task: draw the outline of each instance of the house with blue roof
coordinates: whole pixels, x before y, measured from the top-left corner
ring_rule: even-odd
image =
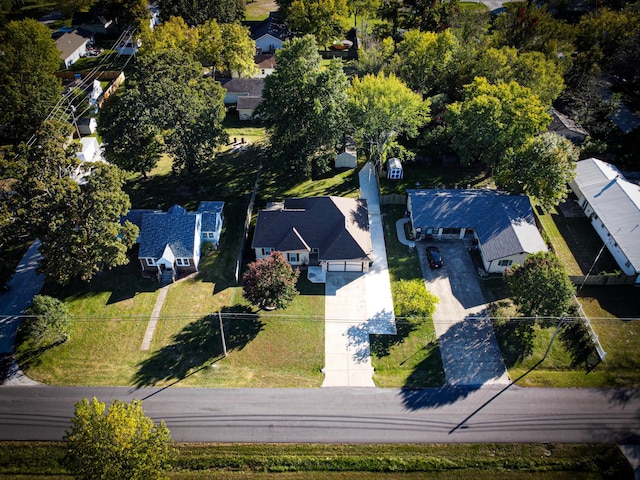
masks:
[[[533,211],[529,198],[522,195],[512,195],[505,192],[483,189],[422,189],[408,191],[407,208],[410,216],[413,232],[417,238],[464,238],[471,235],[476,242],[487,273],[501,273],[515,264],[521,265],[529,254],[548,250],[537,228]]]
[[[257,22],[246,22],[245,24],[249,27],[251,36],[255,43],[259,53],[272,53],[281,48],[283,43],[291,35],[279,12],[271,12],[265,20]]]
[[[138,238],[139,248],[138,257],[143,272],[153,274],[164,282],[173,282],[178,275],[197,272],[200,259],[202,242],[211,242],[218,248],[223,221],[223,212],[224,202],[205,201],[200,204],[197,212],[189,212],[184,208],[178,205],[172,206],[167,212],[155,211],[136,211],[132,218],[139,222],[140,234]]]

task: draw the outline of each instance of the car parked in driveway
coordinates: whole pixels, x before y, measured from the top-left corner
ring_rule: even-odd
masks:
[[[429,263],[430,268],[441,268],[443,265],[443,260],[438,247],[434,246],[427,246],[426,251],[427,256]]]

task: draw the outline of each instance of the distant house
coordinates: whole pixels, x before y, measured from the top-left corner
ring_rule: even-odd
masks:
[[[97,122],[96,118],[92,117],[84,117],[77,120],[76,125],[77,123],[78,130],[81,135],[91,135],[96,132],[97,128]]]
[[[352,137],[345,135],[343,141],[343,145],[337,155],[335,162],[335,168],[355,168],[357,164],[357,153],[355,140]]]
[[[387,178],[393,180],[398,180],[403,178],[404,173],[401,161],[398,158],[394,157],[387,160]]]
[[[551,109],[552,118],[553,118],[552,122],[548,128],[549,131],[554,132],[568,139],[576,145],[581,145],[589,134],[586,130],[573,120],[564,114],[555,109]]]
[[[372,246],[368,218],[367,200],[327,196],[306,198],[290,198],[281,203],[259,211],[256,224],[252,246],[258,259],[270,255],[272,251],[281,251],[289,263],[294,266],[306,265],[313,266],[321,266],[323,271],[342,271],[367,272],[372,261]]]
[[[264,78],[273,73],[275,69],[276,63],[276,58],[274,54],[266,53],[260,53],[255,55],[254,60],[258,72],[249,78]],[[242,77],[236,70],[231,74],[232,78],[237,78]]]
[[[258,106],[262,101],[262,97],[246,96],[239,96],[237,99],[236,109],[239,115],[239,119],[244,121],[253,119],[255,115],[255,111]]]
[[[272,53],[281,48],[283,43],[289,36],[289,31],[278,12],[271,12],[268,18],[260,22],[248,22],[251,34],[251,38],[255,41],[256,47],[260,53]]]
[[[197,212],[188,212],[182,207],[178,205],[172,206],[166,213],[155,211],[136,213],[125,218],[139,225],[140,230],[138,258],[143,272],[154,274],[163,283],[174,281],[179,273],[190,273],[197,272],[200,260],[201,247],[203,242],[211,242],[218,245],[222,228],[224,202],[211,202],[207,201],[200,204]]]
[[[136,54],[141,44],[140,40],[135,39],[131,33],[130,35],[123,37],[119,42],[116,47],[116,49],[119,55],[131,56]]]
[[[72,27],[76,29],[82,29],[92,33],[93,34],[100,34],[104,35],[110,33],[114,26],[113,21],[107,17],[107,14],[104,8],[94,6],[87,12],[74,12],[72,19]]]
[[[234,78],[227,81],[222,84],[226,91],[224,99],[225,105],[230,105],[237,104],[239,97],[256,97],[261,98],[265,80],[256,78]]]
[[[594,228],[615,259],[624,275],[636,276],[636,285],[640,287],[640,186],[628,181],[615,166],[595,158],[591,158],[577,162],[576,177],[569,184],[585,214],[589,217]]]
[[[463,239],[470,234],[477,243],[486,272],[491,273],[500,273],[517,263],[521,265],[529,254],[548,250],[536,226],[534,215],[528,196],[514,195],[499,191],[478,189],[423,189],[421,190],[408,190],[407,208],[410,215],[413,231],[417,238],[431,237],[437,239],[445,237]]]
[[[71,32],[65,32],[63,33],[55,39],[56,45],[60,53],[61,60],[65,67],[68,68],[76,62],[80,58],[86,55],[88,43],[93,39],[89,36],[84,35],[75,30]]]

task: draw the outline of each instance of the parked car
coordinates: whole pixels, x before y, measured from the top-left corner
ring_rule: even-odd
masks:
[[[441,268],[443,265],[443,260],[439,250],[436,246],[427,246],[426,251],[427,257],[429,261],[429,266],[432,268]]]

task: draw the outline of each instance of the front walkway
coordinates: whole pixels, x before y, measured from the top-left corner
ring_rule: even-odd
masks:
[[[323,386],[350,386],[375,387],[372,377],[373,369],[371,365],[369,334],[395,334],[396,330],[383,230],[378,197],[377,180],[371,164],[367,164],[360,172],[360,182],[361,196],[368,201],[369,222],[373,251],[373,265],[366,274],[329,272],[326,276],[325,297],[325,361]]]

